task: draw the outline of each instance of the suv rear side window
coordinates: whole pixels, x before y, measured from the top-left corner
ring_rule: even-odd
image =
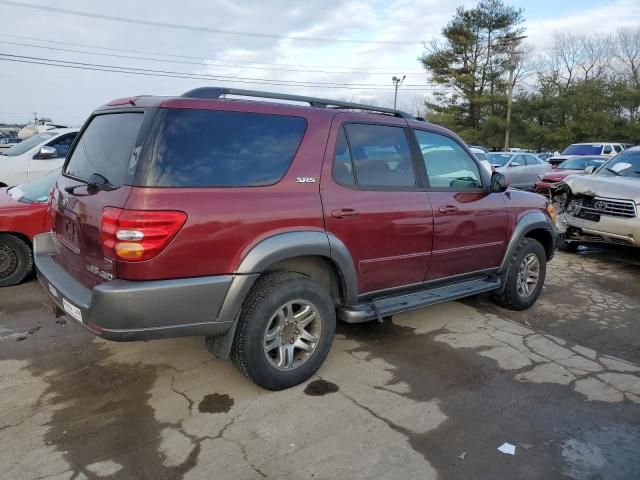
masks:
[[[235,187],[271,185],[278,182],[287,171],[300,144],[306,129],[306,119],[299,117],[240,112],[182,109],[168,109],[160,112],[160,118],[153,142],[147,153],[140,183],[144,186],[175,187]]]
[[[345,186],[352,186],[355,182],[359,189],[375,188],[392,189],[412,189],[416,187],[416,179],[409,145],[404,128],[380,125],[358,124],[348,124],[344,127],[346,131],[346,136],[341,132],[337,141],[333,175],[336,182]],[[352,178],[355,170],[355,179]]]
[[[133,176],[135,169],[135,162],[132,155],[138,134],[144,117],[143,113],[115,113],[98,115],[92,119],[74,148],[64,173],[70,176],[86,181],[92,174],[97,173],[105,177],[112,185],[119,186],[126,182]]]

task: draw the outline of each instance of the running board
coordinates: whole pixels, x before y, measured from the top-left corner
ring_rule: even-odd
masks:
[[[381,321],[383,317],[439,303],[458,299],[477,294],[498,289],[501,283],[499,278],[492,279],[482,278],[436,288],[427,289],[403,295],[381,297],[374,299],[370,302],[348,307],[342,307],[338,309],[338,318],[347,323],[361,323],[376,319]]]

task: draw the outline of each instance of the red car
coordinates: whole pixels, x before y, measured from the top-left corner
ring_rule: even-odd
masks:
[[[534,190],[537,193],[548,196],[550,187],[559,182],[569,175],[584,175],[586,167],[594,167],[594,171],[612,157],[607,156],[575,156],[564,161],[550,171],[544,174],[535,185]]]
[[[51,195],[51,232],[35,237],[35,261],[41,283],[58,309],[100,337],[121,341],[186,336],[205,336],[208,349],[219,358],[231,358],[240,371],[265,388],[279,390],[305,381],[321,366],[331,347],[337,319],[353,323],[375,320],[403,311],[490,291],[502,306],[520,311],[533,305],[543,288],[546,265],[555,250],[554,210],[543,197],[529,192],[508,191],[505,175],[485,169],[460,138],[452,132],[397,110],[327,99],[231,89],[200,88],[172,98],[145,96],[116,100],[94,112],[78,134]],[[258,101],[263,98],[287,102]]]
[[[47,214],[49,193],[61,169],[57,169],[31,183],[0,189],[0,287],[15,285],[23,281],[33,271],[32,246],[32,240],[34,236],[47,231],[49,223]]]

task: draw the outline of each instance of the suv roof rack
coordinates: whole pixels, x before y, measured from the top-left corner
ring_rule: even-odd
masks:
[[[269,92],[230,88],[208,87],[201,87],[186,92],[180,97],[203,99],[219,99],[226,95],[235,95],[249,97],[295,101],[307,103],[312,107],[321,108],[354,109],[389,114],[398,117],[408,119],[417,119],[413,115],[399,110],[358,103],[304,96]]]

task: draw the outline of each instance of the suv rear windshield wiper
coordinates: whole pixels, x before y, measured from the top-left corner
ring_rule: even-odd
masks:
[[[87,188],[93,188],[101,190],[108,190],[106,191],[115,190],[117,187],[111,183],[107,178],[101,174],[97,173],[93,173],[86,182]],[[65,191],[70,194],[73,194],[74,190],[83,185],[76,185],[74,186],[65,187]]]

